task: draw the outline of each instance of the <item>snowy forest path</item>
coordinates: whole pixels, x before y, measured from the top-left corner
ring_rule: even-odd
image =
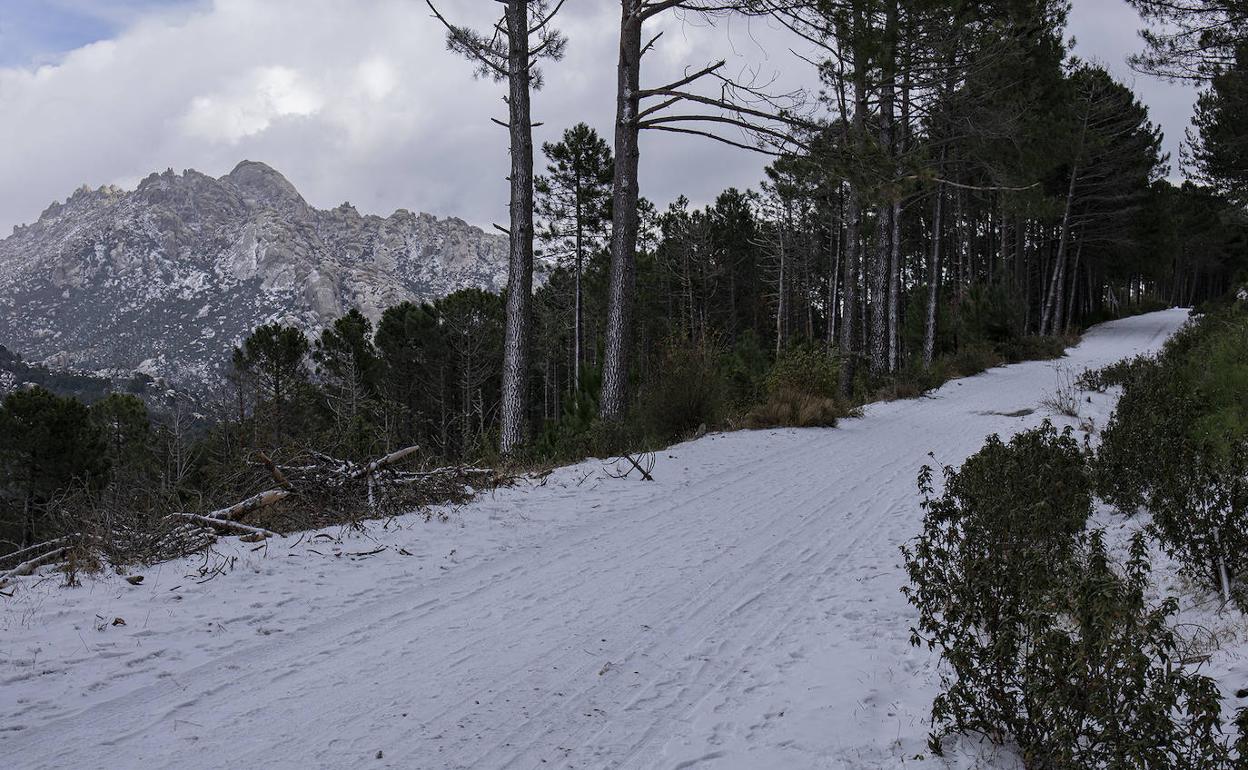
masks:
[[[255,580],[282,598],[263,610],[268,623],[282,621],[285,632],[149,665],[150,642],[132,684],[102,683],[107,694],[71,712],[42,702],[41,718],[0,696],[0,716],[26,722],[0,733],[0,752],[13,767],[253,766],[466,768],[471,767],[891,767],[925,754],[926,717],[936,685],[935,658],[908,643],[912,612],[898,591],[905,580],[897,547],[917,533],[921,514],[914,480],[922,465],[958,464],[994,432],[1007,436],[1051,418],[1060,426],[1080,421],[1048,414],[1041,404],[1067,375],[1155,349],[1186,319],[1186,311],[1164,311],[1093,328],[1064,359],[1003,367],[950,383],[920,399],[875,404],[835,429],[773,430],[716,434],[659,452],[652,482],[599,474],[587,485],[593,462],[555,471],[548,483],[501,491],[465,507],[461,516],[497,528],[505,519],[510,541],[477,543],[474,556],[429,571],[383,566],[361,585],[373,563],[331,559],[310,573],[291,559],[256,567]],[[111,676],[107,657],[59,662],[54,646],[39,663],[73,681]],[[173,651],[198,616],[180,604],[160,639]],[[1090,394],[1085,410],[1103,420],[1114,396]],[[216,590],[247,591],[247,575],[228,575]],[[347,591],[333,578],[349,572],[355,581]],[[14,677],[15,684],[35,688],[39,681]],[[403,531],[419,541],[422,527]]]

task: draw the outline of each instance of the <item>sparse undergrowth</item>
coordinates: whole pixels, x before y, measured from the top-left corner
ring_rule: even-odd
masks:
[[[1077,385],[1075,377],[1064,367],[1058,366],[1056,372],[1056,387],[1052,394],[1042,401],[1041,405],[1053,413],[1072,418],[1079,418],[1080,389]]]

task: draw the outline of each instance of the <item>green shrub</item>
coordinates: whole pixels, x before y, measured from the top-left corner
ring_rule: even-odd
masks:
[[[607,457],[620,455],[625,452],[635,452],[648,446],[631,421],[618,422],[595,419],[583,435],[583,447],[577,456]]]
[[[903,549],[910,585],[902,590],[920,614],[911,641],[941,652],[942,690],[933,703],[931,747],[940,754],[943,738],[953,733],[983,736],[995,744],[1016,746],[1028,768],[1157,767],[1230,766],[1227,748],[1221,740],[1217,686],[1174,665],[1177,643],[1166,619],[1177,609],[1171,600],[1156,608],[1147,607],[1148,569],[1143,538],[1136,539],[1122,575],[1113,568],[1100,534],[1084,531],[1093,501],[1085,460],[1069,429],[1059,435],[1047,421],[1041,428],[1018,435],[1007,444],[994,436],[958,470],[946,469],[945,493],[933,499],[930,468],[919,476],[925,511],[922,535]]]
[[[916,396],[938,387],[953,377],[949,358],[944,356],[935,358],[929,366],[924,366],[921,359],[916,356],[903,369],[897,377],[899,391],[913,392]]]
[[[1168,309],[1174,305],[1158,298],[1146,297],[1134,303],[1122,304],[1117,307],[1104,306],[1082,318],[1082,326],[1086,328],[1100,323],[1147,313]]]
[[[752,330],[746,330],[732,347],[721,356],[720,366],[723,378],[724,390],[723,398],[725,406],[736,411],[744,411],[765,397],[766,380],[771,364],[769,356]]]
[[[597,419],[602,378],[601,367],[583,363],[581,370],[579,391],[563,398],[559,416],[555,419],[546,421],[533,444],[533,460],[540,462],[549,462],[565,460],[578,460],[592,453],[593,443],[588,436]]]
[[[1104,431],[1094,465],[1097,492],[1106,501],[1126,515],[1133,515],[1145,504],[1166,451],[1159,443],[1167,441],[1167,436],[1182,432],[1184,398],[1180,388],[1165,374],[1163,365],[1154,360],[1140,360],[1133,365],[1133,375],[1127,375],[1125,370],[1104,369],[1087,377],[1088,384],[1108,387],[1120,382],[1127,385]]]
[[[838,395],[839,381],[839,364],[836,356],[822,348],[811,345],[799,345],[783,350],[766,376],[766,390],[770,393],[790,390],[832,399]]]
[[[1239,578],[1248,574],[1248,312],[1231,309],[1209,315],[1176,334],[1155,362],[1138,361],[1117,375],[1125,384],[1116,412],[1104,431],[1095,466],[1098,492],[1123,513],[1131,514],[1143,506],[1153,515],[1152,526],[1160,544],[1197,581],[1248,608],[1248,587],[1236,585]]]
[[[1001,344],[1023,335],[1023,318],[1020,312],[1023,302],[1004,284],[975,284],[969,288],[957,303],[956,318],[959,348],[980,343]]]
[[[754,428],[777,427],[831,427],[848,411],[839,399],[839,366],[836,357],[820,347],[803,345],[784,349],[766,376],[766,399],[747,414],[746,424]]]
[[[928,389],[921,380],[901,376],[895,378],[889,387],[880,394],[880,398],[885,400],[917,398],[925,393]]]
[[[1150,363],[1155,363],[1155,358],[1146,356],[1139,356],[1129,359],[1124,359],[1096,370],[1090,369],[1085,371],[1076,380],[1076,385],[1085,390],[1092,390],[1103,393],[1111,387],[1122,387],[1133,378],[1144,373]]]
[[[1001,365],[1004,361],[991,344],[983,342],[978,342],[963,346],[947,359],[950,377],[972,376],[988,369]]]
[[[1060,335],[1046,336],[1029,335],[1013,338],[998,344],[997,349],[1009,364],[1025,361],[1054,359],[1063,357],[1067,348],[1076,343],[1076,339]]]
[[[918,352],[923,350],[926,332],[927,316],[927,286],[920,286],[914,296],[918,301],[910,301],[906,303],[901,331],[903,349]],[[937,307],[935,336],[933,342],[934,357],[939,357],[956,350],[958,329],[952,321],[952,309],[955,304],[954,291],[951,287],[942,287]]]
[[[1151,591],[1146,543],[1142,533],[1133,537],[1128,561],[1117,570],[1108,556],[1101,531],[1080,536],[1079,557],[1062,573],[1068,585],[1034,615],[1035,642],[1022,658],[1021,683],[1027,723],[1018,739],[1027,766],[1050,768],[1235,768],[1222,731],[1220,694],[1216,682],[1183,667],[1178,641],[1171,624],[1179,604],[1171,598],[1152,608],[1145,599]]]
[[[671,340],[663,346],[651,369],[652,375],[640,386],[635,413],[647,435],[661,443],[687,435],[700,426],[713,424],[718,417],[723,398],[724,384],[714,351]]]

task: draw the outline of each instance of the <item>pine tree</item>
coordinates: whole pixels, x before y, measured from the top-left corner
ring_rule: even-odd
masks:
[[[49,509],[58,494],[75,483],[98,488],[106,482],[109,468],[105,440],[98,426],[92,421],[88,408],[76,399],[59,397],[40,387],[11,392],[0,405],[0,436],[6,437],[0,444],[0,504],[3,510],[5,527],[14,530],[12,534],[23,548],[39,542],[49,536]]]
[[[310,346],[306,336],[299,328],[272,323],[257,328],[233,354],[233,366],[236,377],[252,391],[253,414],[264,437],[279,444],[294,428],[289,423],[293,415],[292,405],[301,388],[307,381],[306,361]]]
[[[447,28],[447,47],[476,62],[479,75],[507,82],[508,128],[510,145],[509,264],[503,370],[501,384],[501,425],[500,450],[505,456],[515,453],[527,440],[529,357],[532,295],[534,190],[531,89],[541,89],[542,77],[536,66],[541,59],[561,60],[567,39],[551,25],[563,2],[550,6],[547,0],[503,0],[503,17],[488,35],[449,23],[428,0],[430,9]]]
[[[438,429],[443,409],[447,375],[443,339],[438,323],[438,310],[434,305],[404,302],[384,310],[374,338],[381,365],[381,387],[386,406],[388,432],[399,445],[424,444],[436,437],[444,438]]]
[[[1193,130],[1188,131],[1186,160],[1198,179],[1244,206],[1248,206],[1248,122],[1245,118],[1248,114],[1248,42],[1237,48],[1234,62],[1212,76],[1207,89],[1198,97],[1192,122]]]
[[[377,416],[375,406],[380,384],[381,362],[373,341],[372,324],[360,311],[353,309],[323,331],[313,348],[312,355],[326,404],[333,415],[336,431],[347,443],[351,452],[360,457],[368,455],[375,448],[366,436],[372,432],[369,427]]]
[[[573,276],[572,329],[572,391],[579,392],[581,385],[581,368],[585,358],[583,325],[584,307],[582,280],[586,255],[603,247],[610,217],[610,195],[613,173],[613,161],[609,145],[586,123],[579,123],[565,131],[560,142],[543,144],[543,151],[549,161],[547,174],[536,178],[536,213],[544,221],[538,236],[546,246],[545,255],[565,264],[570,261]]]
[[[1128,0],[1151,26],[1140,33],[1148,46],[1145,52],[1132,57],[1131,64],[1140,71],[1170,79],[1203,81],[1234,64],[1238,49],[1248,44],[1248,0]]]

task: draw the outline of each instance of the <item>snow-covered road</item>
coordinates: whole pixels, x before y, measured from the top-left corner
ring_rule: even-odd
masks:
[[[197,585],[194,559],[151,569],[140,587],[106,576],[63,590],[55,579],[23,582],[13,598],[0,598],[0,754],[6,767],[609,767],[858,768],[938,765],[928,757],[926,716],[934,690],[934,657],[908,644],[912,614],[898,590],[904,581],[897,546],[917,533],[920,511],[914,481],[921,464],[958,464],[993,431],[1005,435],[1040,424],[1061,370],[1071,374],[1158,347],[1187,314],[1168,310],[1098,326],[1065,359],[1000,368],[949,384],[926,398],[873,405],[836,429],[770,430],[707,436],[658,454],[653,483],[607,475],[600,462],[587,462],[476,501],[442,521],[401,520],[389,528],[274,543],[264,555],[241,543],[233,571]],[[1082,410],[1102,425],[1113,397],[1095,394]]]

